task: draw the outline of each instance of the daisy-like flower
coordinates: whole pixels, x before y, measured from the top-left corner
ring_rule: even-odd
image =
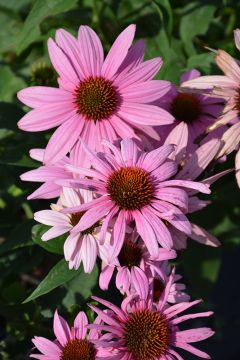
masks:
[[[173,270],[171,275],[171,267],[167,261],[164,261],[159,264],[159,269],[152,269],[151,273],[148,273],[148,280],[151,290],[153,294],[153,302],[157,303],[165,289],[165,288],[169,281],[169,276],[172,275],[172,284],[169,290],[168,298],[167,299],[167,303],[171,303],[171,304],[188,301],[190,300],[190,296],[185,292],[186,286],[182,283],[178,281],[182,279],[182,275],[176,274]]]
[[[113,304],[97,297],[92,298],[108,308],[108,312],[103,311],[93,305],[90,306],[104,323],[100,325],[90,325],[90,327],[105,331],[111,338],[110,344],[114,349],[118,350],[118,354],[113,357],[114,360],[183,360],[175,348],[183,349],[201,358],[210,359],[209,355],[191,345],[192,343],[204,340],[215,334],[211,329],[206,327],[184,330],[179,330],[179,324],[187,320],[202,317],[207,317],[213,314],[211,311],[191,314],[178,315],[192,306],[198,304],[201,300],[190,302],[183,302],[170,306],[166,306],[166,302],[172,283],[171,277],[159,301],[155,304],[147,286],[144,291],[142,298],[130,296],[123,301],[121,308],[119,308]],[[102,337],[96,342],[103,347],[109,345]]]
[[[62,190],[62,187],[55,183],[55,180],[62,179],[70,179],[74,177],[70,172],[66,170],[65,165],[70,164],[69,158],[66,156],[53,165],[43,165],[36,169],[31,170],[24,173],[19,177],[24,181],[43,182],[43,183],[40,187],[27,197],[28,200],[37,199],[51,199],[59,196]],[[45,149],[31,149],[30,152],[30,157],[35,160],[43,162]]]
[[[98,332],[91,329],[88,335],[87,332],[88,320],[84,312],[79,312],[74,321],[74,325],[70,328],[65,319],[58,315],[56,310],[54,317],[53,328],[56,339],[55,341],[51,341],[43,337],[34,337],[32,341],[34,345],[42,354],[31,354],[30,357],[41,360],[85,360],[83,359],[92,360],[99,360],[105,358],[110,352],[106,349],[101,349],[93,343],[99,337]]]
[[[221,97],[226,101],[226,105],[223,110],[222,114],[217,122],[210,127],[210,131],[222,125],[228,124],[232,125],[223,135],[222,139],[224,144],[218,155],[219,159],[222,155],[227,155],[233,151],[238,150],[235,163],[236,167],[236,176],[239,187],[240,185],[240,151],[239,149],[240,137],[240,69],[239,62],[236,60],[223,50],[217,50],[215,60],[219,68],[223,71],[225,75],[202,76],[189,81],[184,82],[182,86],[195,89],[199,89],[203,92],[209,92],[212,96]],[[240,50],[240,29],[234,31],[236,47]]]
[[[63,234],[70,233],[66,239],[64,246],[64,253],[66,261],[69,261],[69,269],[78,269],[81,263],[83,263],[84,270],[86,273],[90,273],[95,265],[98,252],[98,236],[100,223],[98,222],[94,223],[88,228],[80,232],[69,233],[76,225],[84,214],[84,212],[77,212],[70,214],[64,214],[60,212],[63,208],[81,205],[93,199],[92,193],[86,190],[80,190],[77,192],[69,188],[64,188],[60,197],[60,201],[56,204],[51,205],[52,210],[43,210],[39,211],[34,214],[34,219],[39,222],[52,227],[42,235],[42,241],[47,241]],[[110,236],[107,232],[106,237]]]
[[[48,39],[48,48],[50,59],[59,77],[59,88],[45,87],[31,87],[21,90],[18,94],[18,98],[25,104],[34,109],[28,113],[19,121],[18,126],[25,131],[44,131],[58,126],[48,143],[44,157],[44,163],[53,163],[59,160],[73,148],[79,137],[94,150],[102,150],[101,140],[105,138],[112,142],[117,138],[136,137],[133,127],[139,128],[143,125],[162,125],[172,123],[173,117],[166,111],[156,106],[148,104],[166,93],[170,87],[170,83],[166,81],[152,80],[162,64],[161,58],[157,58],[143,62],[144,46],[142,41],[137,42],[135,46],[131,47],[135,32],[135,25],[129,25],[117,38],[105,59],[102,45],[99,38],[93,30],[87,26],[80,26],[77,40],[71,34],[61,29],[56,31],[56,43],[52,39]]]
[[[202,145],[193,153],[188,155],[182,162],[182,167],[176,175],[175,178],[185,180],[195,180],[202,177],[202,174],[215,157],[221,147],[221,141],[217,139],[212,139]],[[203,244],[215,247],[220,245],[220,243],[216,237],[200,226],[191,222],[192,228],[191,234],[187,235],[180,231],[170,223],[168,223],[168,229],[171,233],[173,240],[175,249],[184,249],[187,245],[187,239],[188,237],[202,244]],[[202,209],[212,202],[211,201],[199,199],[196,191],[192,190],[186,189],[189,197],[188,205],[188,209],[185,215],[193,213]],[[233,170],[234,169],[228,169],[207,178],[203,178],[201,181],[206,184],[210,185],[220,178]]]
[[[188,211],[188,196],[185,188],[192,189],[205,193],[210,193],[209,186],[198,182],[171,179],[177,173],[177,164],[167,158],[174,150],[174,145],[166,145],[147,153],[140,151],[132,139],[127,138],[121,141],[121,149],[105,141],[104,144],[112,150],[112,154],[95,153],[86,147],[92,162],[93,169],[76,168],[68,165],[69,170],[90,178],[60,181],[61,185],[73,187],[83,187],[98,193],[99,197],[88,203],[68,209],[64,209],[63,212],[72,213],[86,211],[72,232],[83,231],[102,219],[102,224],[100,236],[100,241],[103,241],[111,220],[116,214],[116,220],[114,221],[112,239],[110,243],[110,251],[113,259],[117,257],[124,243],[126,226],[131,221],[135,221],[137,231],[145,243],[148,250],[153,258],[159,256],[159,244],[169,250],[173,245],[172,237],[164,221],[167,221],[179,230],[187,234],[191,234],[191,225],[184,213]]]
[[[131,235],[127,235],[121,250],[117,258],[113,260],[109,263],[109,259],[111,259],[111,253],[109,253],[109,245],[107,241],[99,248],[101,260],[103,260],[101,273],[99,277],[99,284],[102,290],[107,290],[115,268],[117,270],[116,281],[116,286],[123,294],[125,293],[129,294],[130,289],[134,287],[137,291],[142,282],[148,281],[147,272],[158,272],[159,265],[162,261],[176,258],[176,252],[173,250],[167,250],[159,247],[159,252],[157,258],[152,259],[148,251],[144,242],[140,238],[138,234],[133,230]]]
[[[175,144],[176,146],[175,154],[191,153],[199,147],[196,142],[200,143],[200,138],[204,133],[208,127],[215,123],[223,108],[223,99],[216,98],[189,92],[185,93],[181,91],[181,84],[186,81],[200,76],[200,72],[194,69],[192,69],[183,74],[180,81],[180,88],[173,84],[172,84],[169,92],[161,99],[159,101],[160,106],[164,108],[175,117],[175,121],[173,124],[159,128],[162,140],[162,142]],[[215,137],[220,138],[226,129],[219,129],[208,135],[208,140],[210,137]]]

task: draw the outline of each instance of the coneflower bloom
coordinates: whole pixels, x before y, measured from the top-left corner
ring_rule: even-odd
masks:
[[[64,253],[66,261],[69,261],[69,269],[78,269],[81,263],[83,263],[84,270],[86,273],[90,273],[95,265],[98,252],[98,241],[97,239],[101,223],[97,222],[88,228],[80,232],[70,233],[70,232],[76,225],[84,214],[84,212],[78,212],[70,214],[64,214],[60,212],[63,208],[81,205],[93,199],[92,193],[86,190],[80,190],[76,191],[69,188],[63,188],[60,198],[60,201],[56,204],[51,205],[52,210],[43,210],[39,211],[34,214],[34,219],[39,222],[52,227],[42,235],[42,241],[48,241],[63,234],[69,233],[69,234],[64,243]]]
[[[170,274],[171,274],[172,278],[172,284],[169,290],[168,297],[166,301],[171,304],[188,301],[190,300],[190,296],[185,292],[186,288],[185,284],[178,281],[182,279],[181,275],[175,273],[175,271],[171,272],[171,267],[167,261],[164,261],[159,264],[158,272],[157,269],[150,269],[154,271],[148,273],[148,280],[150,288],[152,292],[153,302],[158,302],[168,283]]]
[[[93,343],[99,336],[97,330],[90,330],[89,335],[87,330],[88,320],[84,312],[79,312],[74,321],[74,325],[70,328],[65,319],[58,315],[57,310],[54,316],[53,328],[56,339],[54,342],[46,338],[37,336],[32,339],[35,348],[39,350],[41,354],[31,354],[30,357],[41,360],[80,360],[84,359],[93,360],[100,360],[110,353],[106,349],[101,349]]]
[[[198,304],[201,300],[189,302],[184,302],[169,306],[165,303],[171,286],[172,281],[171,277],[164,291],[157,304],[154,303],[147,286],[142,298],[130,296],[123,301],[121,308],[119,308],[113,304],[97,297],[92,298],[107,307],[108,312],[101,310],[93,305],[89,305],[98,315],[103,322],[101,325],[90,325],[90,328],[94,328],[105,331],[108,336],[108,340],[111,346],[118,351],[113,360],[184,360],[177,352],[175,348],[183,349],[201,358],[210,359],[209,355],[191,345],[192,343],[204,340],[215,334],[211,329],[206,327],[184,330],[179,330],[179,324],[187,320],[202,317],[207,317],[213,314],[211,311],[199,313],[180,315],[181,313],[194,305]],[[103,347],[109,345],[103,338],[101,338],[95,342]]]
[[[40,187],[27,197],[28,200],[37,199],[50,199],[58,197],[62,191],[62,187],[55,183],[55,180],[62,179],[69,179],[73,178],[72,173],[66,170],[65,165],[70,164],[69,158],[66,156],[53,165],[43,165],[35,169],[28,171],[24,173],[20,176],[21,180],[25,181],[38,182],[44,182]],[[44,154],[45,150],[43,149],[31,149],[30,152],[30,157],[35,160],[39,161],[42,163],[44,158]]]
[[[53,163],[59,160],[73,148],[80,136],[93,150],[102,151],[101,139],[107,139],[111,142],[118,138],[131,137],[136,137],[133,128],[138,128],[144,125],[162,125],[172,123],[173,117],[166,111],[156,106],[149,104],[166,93],[170,87],[170,82],[152,79],[158,71],[162,63],[160,57],[143,62],[144,46],[142,41],[137,42],[135,46],[131,48],[135,32],[135,25],[129,25],[117,38],[105,59],[102,45],[99,38],[93,30],[87,26],[80,26],[77,40],[69,33],[61,29],[56,31],[56,44],[52,39],[48,39],[48,50],[51,61],[59,76],[59,88],[45,87],[31,87],[21,90],[18,94],[18,98],[25,104],[34,109],[28,113],[19,121],[18,126],[25,131],[42,131],[58,127],[48,142],[44,158],[44,163]]]
[[[132,234],[126,234],[126,237],[118,257],[109,263],[109,259],[111,259],[111,253],[109,253],[109,244],[106,240],[103,246],[99,246],[100,255],[102,262],[102,270],[99,279],[99,284],[102,290],[107,290],[111,279],[115,269],[117,270],[116,281],[116,286],[123,294],[125,293],[129,294],[130,289],[134,287],[137,291],[142,282],[148,281],[147,272],[151,273],[158,272],[159,264],[165,260],[173,259],[177,256],[175,250],[170,250],[159,248],[159,252],[156,258],[152,259],[144,243],[136,232],[132,230]]]
[[[173,84],[172,84],[169,92],[163,97],[159,101],[160,106],[164,108],[175,117],[175,121],[173,124],[159,128],[162,140],[162,143],[171,143],[176,145],[175,154],[190,153],[197,149],[199,143],[203,140],[206,129],[210,126],[215,123],[222,111],[224,102],[222,98],[216,98],[190,92],[184,93],[181,89],[181,84],[186,81],[200,76],[200,72],[194,69],[192,69],[183,74],[180,81],[180,88]],[[220,129],[211,133],[211,137],[215,137],[220,138],[224,131],[224,129]],[[210,137],[208,134],[208,140]]]
[[[105,141],[104,144],[112,150],[112,154],[95,153],[86,147],[92,162],[93,169],[75,168],[68,165],[68,169],[83,176],[91,177],[91,179],[63,180],[58,183],[65,186],[86,188],[95,192],[101,196],[88,203],[62,211],[72,213],[86,211],[72,232],[74,233],[85,230],[102,219],[102,224],[100,236],[100,241],[104,240],[106,231],[109,226],[109,221],[116,215],[113,227],[112,241],[110,243],[112,259],[117,257],[124,243],[126,226],[131,221],[135,221],[137,231],[145,243],[152,258],[157,257],[159,253],[159,244],[168,250],[172,248],[173,244],[170,232],[164,222],[167,221],[179,230],[187,234],[191,234],[191,225],[184,213],[188,208],[188,197],[186,189],[193,189],[205,193],[210,193],[209,186],[198,182],[170,179],[177,173],[177,164],[167,158],[174,150],[174,145],[166,145],[147,153],[140,151],[132,139],[127,138],[121,141],[121,149]]]
[[[220,69],[224,72],[225,75],[221,75],[203,76],[183,83],[182,86],[195,89],[199,89],[203,92],[209,92],[212,96],[221,97],[226,101],[226,105],[218,121],[210,127],[210,131],[222,125],[228,124],[232,125],[224,134],[222,138],[224,144],[218,155],[220,157],[228,154],[235,150],[238,150],[236,158],[236,176],[239,187],[240,185],[240,153],[239,151],[240,135],[240,67],[238,62],[226,52],[222,50],[217,50],[215,60]],[[234,31],[236,47],[240,50],[240,29]]]

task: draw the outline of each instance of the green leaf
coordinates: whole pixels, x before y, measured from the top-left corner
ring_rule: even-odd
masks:
[[[63,253],[63,246],[66,239],[66,235],[64,235],[57,237],[57,238],[46,241],[42,241],[41,238],[44,233],[48,230],[50,229],[50,227],[45,225],[39,224],[32,227],[32,238],[33,242],[48,251],[52,253],[54,253],[62,255]]]
[[[6,101],[4,102],[11,101],[13,97],[14,95],[15,97],[16,92],[23,88],[26,85],[24,81],[11,71],[10,67],[9,67],[5,65],[0,67],[0,101]]]
[[[24,24],[23,30],[20,34],[19,41],[17,49],[17,54],[19,54],[24,50],[32,43],[40,38],[40,31],[39,26],[44,19],[50,16],[53,16],[71,9],[77,4],[77,0],[50,0],[52,1],[46,0],[36,0]]]
[[[205,53],[201,54],[197,54],[192,56],[188,58],[187,63],[187,68],[189,69],[196,68],[205,73],[209,74],[211,69],[211,66],[214,62],[214,58],[215,54],[213,53]]]
[[[79,297],[80,295],[81,299],[86,300],[92,295],[92,289],[97,285],[98,279],[98,270],[97,266],[95,266],[90,274],[85,274],[87,273],[82,272],[75,277],[70,281],[67,283],[66,287],[68,291],[65,297],[64,298],[62,303],[68,308],[75,304],[79,304]]]
[[[205,5],[203,6],[199,3],[191,3],[189,6],[189,4],[184,8],[185,13],[182,17],[180,25],[180,36],[184,43],[186,51],[187,51],[188,55],[192,55],[196,52],[192,42],[195,36],[200,35],[204,35],[207,31],[214,16],[215,9],[217,8],[213,5]]]
[[[68,264],[65,259],[62,259],[52,268],[48,274],[33,292],[23,303],[26,303],[30,301],[34,300],[39,297],[48,293],[61,285],[65,284],[66,283],[71,280],[78,275],[83,271],[81,266],[78,270],[69,270],[68,265]]]

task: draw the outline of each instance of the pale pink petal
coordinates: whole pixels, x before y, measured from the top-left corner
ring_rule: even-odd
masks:
[[[56,40],[57,44],[64,52],[68,56],[72,66],[74,69],[80,80],[84,79],[85,75],[83,71],[83,67],[80,58],[80,50],[78,45],[78,41],[70,33],[63,29],[58,29],[56,32]],[[64,88],[66,88],[66,84],[65,83]],[[70,86],[72,87],[72,83]]]
[[[79,232],[78,234],[70,234],[67,238],[64,244],[64,255],[66,260],[69,261],[74,258],[74,253],[76,252],[77,246],[80,241],[81,244],[81,240]]]
[[[100,40],[96,33],[88,26],[80,26],[78,35],[78,39],[82,63],[84,68],[88,70],[85,74],[89,76],[93,76],[93,77],[101,75],[101,69],[103,64],[104,56],[103,48]]]
[[[67,154],[72,148],[76,142],[80,135],[83,127],[84,123],[83,119],[77,114],[71,118],[60,126],[54,133],[50,139],[47,145],[44,157],[44,162],[48,164],[51,163],[55,163]]]
[[[171,124],[174,120],[173,116],[165,110],[153,105],[141,104],[128,103],[124,103],[118,111],[118,115],[123,119],[129,122],[134,124],[134,123],[142,125],[152,125],[154,126]]]
[[[228,53],[223,50],[218,50],[215,60],[217,64],[225,74],[226,75],[234,81],[239,82],[240,80],[240,68],[238,64],[235,60],[235,59],[231,57]]]
[[[97,252],[97,246],[96,241],[93,236],[89,234],[90,235],[84,235],[83,237],[81,249],[83,266],[86,273],[91,273],[94,266],[96,262]]]
[[[62,346],[64,346],[71,338],[71,332],[69,327],[65,319],[58,315],[58,311],[56,309],[54,316],[54,321],[53,325],[54,333],[57,339]]]
[[[124,121],[119,117],[115,115],[113,115],[109,121],[109,122],[112,126],[118,135],[119,137],[124,138],[130,137],[134,138],[137,137],[132,126],[131,126],[125,121]]]
[[[209,76],[202,76],[185,82],[181,84],[181,88],[182,87],[198,89],[213,89],[214,87],[227,88],[233,88],[233,90],[236,86],[236,82],[229,78],[223,75],[213,75]]]
[[[158,148],[147,153],[142,160],[140,165],[140,161],[139,160],[138,165],[144,167],[144,169],[150,172],[154,171],[155,169],[159,167],[165,162],[168,157],[174,150],[174,146],[172,145],[165,145]]]
[[[23,130],[33,132],[42,131],[50,129],[58,126],[66,121],[74,115],[75,111],[70,103],[66,106],[61,106],[61,104],[56,104],[54,105],[50,105],[44,106],[44,110],[39,108],[32,110],[23,116],[18,123],[18,127]]]
[[[159,187],[172,186],[182,187],[199,191],[200,192],[208,194],[211,192],[209,188],[209,186],[207,186],[204,184],[200,182],[197,182],[185,180],[170,180],[162,182],[158,185]]]
[[[42,199],[51,199],[59,196],[61,191],[61,187],[58,185],[51,183],[46,183],[42,185],[35,191],[30,195],[27,198],[28,200],[37,199],[37,198]]]
[[[57,237],[64,234],[69,231],[70,231],[71,227],[70,225],[68,226],[61,225],[57,225],[50,229],[46,232],[43,234],[41,239],[44,241],[48,241],[49,240]]]
[[[133,285],[141,300],[147,300],[148,295],[149,291],[149,282],[147,277],[143,270],[138,267],[134,266],[131,270],[132,281]]]
[[[35,345],[37,349],[45,355],[56,356],[60,356],[61,352],[61,351],[58,345],[51,341],[45,338],[41,337],[34,337],[32,340],[33,344]]]
[[[87,331],[88,320],[87,317],[83,311],[79,312],[74,321],[74,327],[77,340],[78,339],[84,339],[86,335]]]
[[[140,211],[134,211],[133,214],[136,224],[137,231],[138,233],[144,241],[147,247],[149,252],[154,259],[158,256],[158,239],[154,231],[153,230],[152,226],[145,218]]]
[[[37,149],[31,149],[29,152],[29,154],[31,158],[38,161],[43,162],[43,160],[45,149],[35,148]]]
[[[71,83],[78,85],[79,81],[78,75],[77,74],[71,63],[67,57],[62,50],[58,47],[54,41],[50,38],[48,41],[48,50],[51,61],[54,67],[60,76],[61,77],[62,77]]]
[[[42,166],[38,168],[24,173],[20,176],[21,180],[27,181],[42,182],[54,181],[57,178],[64,178],[66,177],[66,173],[63,169],[55,167],[50,167]]]
[[[201,341],[206,339],[214,335],[214,331],[212,331],[212,329],[205,327],[201,327],[203,328],[192,329],[181,331],[177,331],[175,335],[176,341],[185,342],[189,343]]]
[[[127,75],[125,74],[129,72],[133,69],[140,63],[143,61],[144,57],[145,44],[144,40],[140,39],[133,45],[132,45],[127,54],[127,55],[118,69],[117,73],[118,79],[123,77]]]
[[[116,79],[116,83],[119,87],[120,91],[136,83],[142,83],[142,82],[151,80],[156,74],[160,68],[162,64],[162,59],[160,58],[156,58],[144,62],[135,68],[128,74],[122,78]]]
[[[174,127],[167,137],[164,143],[167,144],[171,144],[175,145],[175,151],[171,156],[171,158],[173,158],[177,161],[182,158],[186,150],[187,144],[188,144],[189,136],[188,126],[185,122],[181,121],[178,125]]]
[[[206,168],[213,159],[217,153],[221,145],[221,141],[218,139],[211,139],[211,140],[201,146],[190,156],[186,159],[183,167],[181,171],[177,174],[176,179],[193,180],[195,180]]]
[[[102,290],[107,290],[109,285],[109,283],[112,277],[114,269],[114,266],[108,265],[102,269],[102,270],[99,277],[99,285]]]
[[[62,89],[42,86],[33,86],[20,90],[17,95],[18,99],[26,105],[33,108],[41,108],[46,105],[59,105],[59,108],[61,105],[65,106],[73,102],[73,95],[70,93]]]
[[[125,58],[132,43],[135,33],[135,29],[136,29],[135,25],[129,25],[117,38],[109,51],[107,56],[103,64],[102,69],[102,75],[110,79],[114,76],[120,66]]]
[[[221,140],[222,140],[224,144],[219,153],[218,154],[218,158],[222,157],[223,155],[227,155],[234,151],[240,142],[240,123],[238,122],[229,128],[223,135]]]
[[[34,219],[39,222],[43,224],[51,226],[59,225],[61,225],[59,226],[68,224],[69,219],[66,215],[56,211],[50,210],[43,210],[36,212],[34,215]]]
[[[123,161],[126,167],[127,166],[133,166],[136,164],[138,157],[138,151],[136,143],[131,139],[130,138],[126,138],[121,141],[121,152]]]
[[[108,214],[108,213],[114,206],[115,205],[111,202],[113,201],[107,200],[101,199],[101,200],[100,204],[96,205],[88,210],[82,217],[79,223],[74,227],[72,232],[75,233],[80,232],[89,228],[96,223],[101,219]]]
[[[237,49],[240,50],[240,29],[235,29],[234,32],[234,38]]]
[[[197,225],[192,223],[192,232],[190,236],[189,234],[189,237],[196,241],[205,245],[207,245],[215,247],[220,246],[221,244],[217,238],[208,232],[204,229]]]
[[[118,256],[121,250],[122,246],[124,242],[126,229],[126,222],[125,211],[121,210],[118,215],[117,219],[114,225],[113,232],[113,236],[110,243],[109,248],[109,256],[108,258],[110,263]]]
[[[236,173],[236,177],[239,188],[240,186],[240,150],[238,150],[235,160]]]
[[[156,191],[155,192],[155,197],[173,204],[179,207],[184,211],[187,211],[188,209],[188,197],[187,193],[183,190],[182,189],[174,188],[163,187]]]
[[[119,267],[117,272],[116,279],[116,287],[121,291],[119,292],[125,293],[129,290],[130,284],[130,273],[129,269],[125,266],[121,267]]]
[[[121,95],[122,93],[123,100],[134,103],[149,103],[157,99],[158,99],[164,95],[169,91],[170,87],[170,82],[162,80],[149,80],[151,81],[131,85],[126,88],[122,90]]]
[[[206,353],[197,349],[194,347],[188,344],[180,342],[175,342],[175,346],[179,347],[199,357],[206,359],[210,359],[210,356]]]
[[[160,181],[164,181],[170,178],[176,174],[178,170],[177,163],[174,161],[169,160],[165,160],[167,161],[159,167],[153,171],[152,171],[151,175],[155,177],[160,183]]]

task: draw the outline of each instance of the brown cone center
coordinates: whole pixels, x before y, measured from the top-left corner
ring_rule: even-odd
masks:
[[[138,311],[132,314],[131,314],[129,318],[125,324],[124,331],[124,339],[125,345],[130,353],[132,354],[134,360],[155,360],[165,353],[168,347],[170,337],[170,333],[167,321],[162,314],[147,309],[142,311]]]
[[[140,209],[144,206],[148,204],[153,196],[153,186],[148,172],[140,168],[134,167],[125,167],[113,173],[110,177],[108,181],[107,188],[111,198],[119,207],[127,210],[131,210]]]
[[[79,84],[75,92],[75,102],[77,106],[78,113],[82,114],[89,120],[99,120],[108,119],[114,112],[117,106],[118,98],[116,90],[112,84],[112,82],[101,77],[90,77]]]
[[[185,122],[186,123],[191,123],[198,119],[202,113],[202,109],[201,104],[198,98],[193,94],[179,93],[173,100],[171,104],[170,109],[171,114],[175,117],[176,120]]]
[[[139,266],[142,258],[142,251],[141,247],[138,244],[128,241],[123,244],[123,245],[119,255],[118,258],[121,266],[128,266],[126,267],[131,268],[134,266]]]
[[[84,339],[76,339],[68,342],[64,347],[62,351],[62,353],[60,357],[60,360],[95,360],[96,356],[96,351],[93,344],[91,344],[88,340]]]

